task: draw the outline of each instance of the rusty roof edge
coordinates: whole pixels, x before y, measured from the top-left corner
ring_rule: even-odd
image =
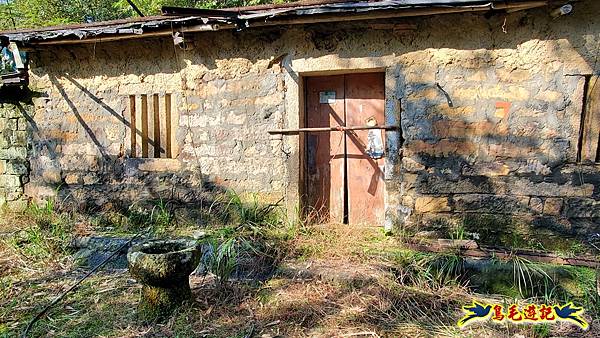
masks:
[[[372,13],[386,13],[390,16],[403,16],[403,11],[424,12],[416,15],[429,15],[427,9],[433,9],[436,14],[445,13],[472,11],[482,11],[493,9],[519,8],[524,9],[546,5],[555,0],[432,0],[412,0],[346,1],[330,0],[330,2],[311,1],[304,6],[301,2],[296,6],[284,6],[277,8],[256,11],[254,10],[242,11],[235,16],[182,15],[178,16],[174,13],[162,16],[103,22],[86,25],[84,24],[43,28],[36,30],[31,30],[0,32],[0,35],[8,36],[10,40],[24,44],[32,44],[50,42],[54,44],[83,42],[87,39],[104,39],[104,37],[123,39],[150,34],[158,30],[179,29],[200,24],[221,24],[225,27],[242,29],[263,24],[290,23],[293,18],[302,19],[304,23],[310,23],[310,18],[314,16],[317,22],[324,22],[320,17],[328,15],[328,21],[347,20],[348,16],[356,16],[355,20],[361,20]]]
[[[371,3],[361,3],[357,6],[349,6],[344,3],[326,5],[314,8],[315,7],[307,7],[275,9],[270,11],[241,15],[237,16],[241,20],[248,20],[253,19],[274,17],[282,15],[292,15],[301,16],[323,14],[363,13],[373,11],[396,10],[435,8],[477,8],[492,9],[493,2],[489,1],[483,4],[463,6],[436,5],[432,6],[416,5],[398,5],[398,1],[381,1],[373,6],[366,6],[362,5]]]
[[[257,12],[288,8],[314,7],[316,6],[320,7],[332,5],[345,5],[358,3],[373,4],[378,2],[376,1],[354,0],[302,0],[297,1],[273,4],[267,4],[251,6],[224,8],[212,11],[228,13],[234,12],[243,13]],[[459,6],[474,5],[491,2],[498,3],[511,3],[528,2],[531,0],[395,0],[394,2],[400,5],[440,6],[442,5],[449,6]],[[162,7],[171,15],[178,14],[177,7]],[[194,9],[185,8],[184,11],[195,10]],[[204,9],[198,9],[198,11],[204,11]],[[570,0],[562,0],[563,2]],[[555,1],[562,1],[560,0],[552,0]],[[581,1],[579,0],[571,0],[574,1]]]
[[[280,8],[256,13],[238,15],[242,28],[246,28],[279,23],[283,24],[292,22],[299,23],[311,22],[310,17],[315,17],[314,23],[319,22],[337,21],[330,16],[336,16],[338,21],[363,20],[371,16],[375,18],[383,18],[413,16],[425,16],[429,15],[486,11],[491,10],[504,10],[517,11],[546,6],[555,0],[523,0],[503,1],[491,0],[483,1],[457,0],[464,4],[469,3],[469,5],[449,5],[438,0],[435,5],[405,5],[409,3],[424,3],[428,0],[383,0],[376,3],[371,2],[351,3],[336,3],[315,7]],[[325,16],[329,15],[327,19],[321,19]],[[453,0],[444,0],[448,2]]]
[[[73,28],[59,28],[51,30],[34,31],[36,30],[24,31],[0,32],[0,35],[6,36],[12,41],[26,43],[59,39],[65,39],[69,38],[79,40],[101,36],[110,35],[129,34],[142,35],[159,28],[172,27],[177,28],[194,24],[223,23],[229,23],[230,20],[225,20],[220,18],[216,19],[196,16],[180,17],[174,17],[161,17],[160,19],[149,21],[140,21],[107,23],[105,26],[84,26]]]

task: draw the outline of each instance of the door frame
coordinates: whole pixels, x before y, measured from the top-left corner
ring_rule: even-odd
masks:
[[[384,79],[385,96],[384,103],[384,114],[385,124],[391,124],[390,121],[394,122],[399,125],[400,111],[391,111],[392,117],[389,116],[389,104],[388,69],[383,67],[377,67],[373,68],[345,69],[340,69],[320,71],[306,71],[296,73],[296,80],[298,92],[297,105],[298,109],[297,113],[298,118],[297,123],[297,128],[305,128],[307,125],[306,102],[306,80],[310,77],[353,74],[358,73],[384,73]],[[306,216],[308,200],[307,191],[307,160],[306,133],[299,133],[297,158],[298,164],[298,201],[302,217]],[[393,131],[387,130],[385,133],[386,152],[384,158],[385,167],[384,172],[385,175],[383,188],[384,210],[385,223],[388,223],[388,178],[392,178],[388,174],[388,170],[393,170],[392,166],[397,163],[389,161],[398,156],[390,156],[389,152],[393,151],[397,152],[401,131]],[[381,226],[385,224],[377,224]]]
[[[402,134],[401,116],[402,106],[401,99],[406,90],[405,85],[400,76],[403,72],[403,66],[396,57],[387,56],[341,57],[337,54],[315,55],[308,55],[303,53],[293,52],[284,55],[280,64],[280,70],[283,75],[284,87],[284,116],[280,127],[293,129],[303,127],[304,108],[304,92],[303,77],[315,75],[330,75],[359,72],[385,72],[385,103],[384,114],[386,124],[399,126],[398,131],[386,131],[386,144],[384,189],[385,227],[390,228],[398,222],[403,222],[402,215],[406,208],[402,202],[400,157],[400,151],[403,139]],[[273,136],[271,139],[286,150],[285,161],[288,180],[285,187],[284,195],[289,217],[293,219],[299,216],[297,212],[302,205],[304,190],[302,186],[305,164],[301,160],[305,150],[300,148],[303,143],[297,137],[289,137]]]

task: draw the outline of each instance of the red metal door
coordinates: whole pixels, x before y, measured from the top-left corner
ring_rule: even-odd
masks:
[[[306,189],[307,193],[308,211],[310,215],[319,217],[316,221],[344,222],[344,137],[342,132],[320,133],[306,133],[306,165],[307,171],[306,175],[307,181]],[[306,79],[306,124],[308,128],[344,126],[344,75],[339,76],[311,77]]]
[[[380,129],[346,131],[347,148],[346,152],[347,160],[348,208],[348,224],[362,224],[381,225],[384,221],[384,200],[383,196],[384,188],[383,174],[384,162],[383,153],[369,154],[367,150],[374,140],[369,141],[369,132],[384,148],[384,131]],[[345,100],[346,122],[347,126],[360,126],[372,123],[379,126],[384,126],[384,108],[385,94],[383,73],[367,73],[363,74],[350,74],[345,77]]]
[[[379,133],[379,141],[383,142],[383,130],[343,131],[307,133],[305,139],[306,159],[306,189],[309,211],[316,211],[321,221],[344,222],[351,224],[382,224],[384,214],[383,187],[383,159],[368,153],[370,132],[371,139]],[[384,126],[384,73],[366,73],[332,76],[310,77],[306,79],[306,127],[365,126],[369,122]]]

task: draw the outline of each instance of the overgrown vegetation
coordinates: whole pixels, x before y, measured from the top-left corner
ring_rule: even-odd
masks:
[[[202,262],[207,271],[214,275],[217,288],[224,288],[229,280],[238,266],[238,254],[236,246],[236,241],[233,237],[219,243],[215,238],[211,238],[206,241],[206,248],[202,258]]]
[[[19,28],[27,28],[72,23],[93,22],[134,17],[138,16],[126,0],[95,0],[91,1],[75,0],[68,1],[56,0],[9,0],[0,2],[0,30],[5,30]],[[220,8],[256,5],[268,3],[277,3],[290,2],[286,0],[133,0],[133,2],[145,16],[158,15],[162,6],[190,7],[195,8]]]
[[[204,210],[196,220],[182,217],[179,207],[166,200],[149,201],[122,208],[107,208],[91,217],[60,208],[52,201],[39,206],[33,206],[22,215],[10,215],[1,219],[3,236],[0,245],[0,336],[16,336],[32,316],[82,273],[74,265],[68,243],[75,234],[130,235],[146,228],[152,237],[197,235],[204,243],[204,271],[191,278],[194,300],[177,311],[165,325],[145,325],[137,322],[135,315],[139,285],[130,281],[128,272],[101,272],[87,281],[63,303],[51,310],[34,328],[33,335],[90,336],[206,336],[225,337],[254,335],[315,336],[369,335],[392,336],[474,336],[512,337],[518,333],[528,337],[575,336],[584,334],[569,325],[504,326],[483,323],[460,331],[455,325],[461,306],[473,299],[503,303],[550,303],[572,301],[585,308],[589,319],[600,317],[598,296],[595,290],[595,270],[535,263],[515,256],[508,260],[495,260],[483,267],[463,257],[456,251],[437,253],[422,253],[403,248],[402,238],[386,235],[382,229],[334,225],[310,225],[295,213],[292,218],[278,203],[263,202],[259,196],[227,192],[204,204]],[[449,224],[448,238],[468,239],[471,231],[464,223]]]
[[[66,213],[60,213],[55,210],[55,203],[52,198],[41,205],[31,204],[24,214],[24,218],[31,222],[29,225],[21,228],[12,228],[13,232],[4,240],[10,247],[24,259],[36,261],[45,260],[54,261],[57,257],[61,257],[70,253],[68,244],[71,237],[72,225],[72,216]]]
[[[420,222],[423,226],[418,226],[414,224],[402,226],[398,235],[406,240],[414,240],[414,236],[421,231],[431,232],[438,238],[444,238],[458,240],[466,239],[475,240],[480,246],[503,247],[513,249],[520,249],[552,252],[564,257],[573,257],[578,255],[589,254],[593,252],[593,247],[583,239],[574,237],[557,227],[561,226],[553,223],[547,224],[537,224],[545,222],[551,222],[543,219],[522,219],[505,215],[479,214],[467,214],[462,216],[453,218],[442,217]]]
[[[285,214],[281,208],[280,201],[275,203],[261,203],[257,194],[244,197],[230,190],[221,196],[211,206],[212,210],[216,204],[222,205],[218,208],[220,214],[219,221],[227,220],[228,224],[224,227],[221,223],[209,224],[204,242],[206,249],[203,259],[206,270],[214,275],[216,286],[222,288],[227,286],[227,281],[233,277],[240,279],[251,278],[256,279],[266,278],[273,272],[275,267],[288,253],[286,242],[291,239],[290,233],[295,226],[289,223]]]

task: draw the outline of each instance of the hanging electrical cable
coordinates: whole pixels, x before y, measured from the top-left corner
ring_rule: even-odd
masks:
[[[6,6],[7,10],[13,26],[13,29],[17,29],[16,24],[16,22],[12,13],[10,4],[7,1]]]
[[[137,14],[141,17],[145,17],[145,16],[139,9],[132,0],[126,0],[127,2]]]

